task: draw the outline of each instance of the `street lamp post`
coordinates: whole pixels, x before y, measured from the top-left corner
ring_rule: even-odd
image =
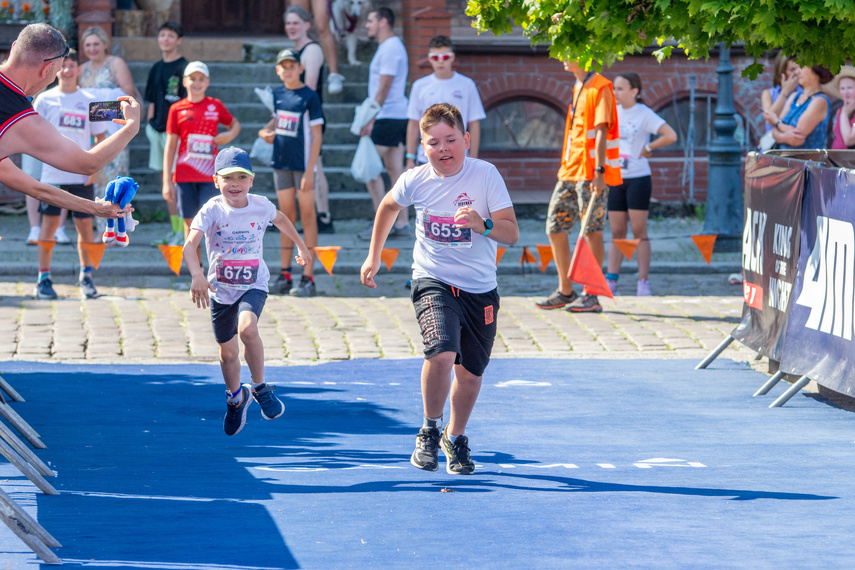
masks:
[[[716,136],[712,142],[708,153],[709,161],[708,186],[705,218],[703,230],[705,234],[717,234],[716,249],[720,251],[738,251],[741,247],[741,238],[743,226],[743,207],[741,169],[742,148],[733,136],[736,129],[732,74],[733,68],[730,62],[730,48],[722,43],[719,50],[718,83],[717,101],[713,126]]]

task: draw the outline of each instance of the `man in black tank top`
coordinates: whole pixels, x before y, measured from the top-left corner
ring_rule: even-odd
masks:
[[[72,141],[61,134],[53,126],[34,111],[28,99],[54,81],[69,48],[62,34],[48,24],[37,23],[26,26],[12,46],[8,59],[0,65],[0,180],[13,189],[61,207],[83,211],[103,217],[115,217],[122,212],[114,205],[103,205],[79,199],[50,186],[41,184],[22,172],[9,160],[4,160],[11,154],[24,153],[64,171],[82,174],[93,174],[111,162],[139,131],[140,106],[134,99],[129,97],[122,105],[125,118],[119,131],[89,151],[85,151]]]

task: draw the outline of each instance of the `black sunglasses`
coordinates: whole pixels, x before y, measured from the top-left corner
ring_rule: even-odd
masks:
[[[66,48],[64,52],[60,55],[50,58],[44,59],[43,62],[48,62],[62,58],[66,57],[70,52],[70,45],[69,47],[66,43]]]

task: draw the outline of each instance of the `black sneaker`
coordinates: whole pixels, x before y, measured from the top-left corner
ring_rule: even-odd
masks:
[[[273,393],[275,388],[270,386],[266,383],[262,383],[259,387],[252,386],[252,397],[258,402],[261,407],[261,413],[264,419],[271,420],[278,418],[284,413],[284,405]]]
[[[44,300],[53,300],[59,298],[52,286],[52,282],[50,278],[46,277],[38,282],[35,288],[34,294],[37,299]]]
[[[357,235],[358,239],[366,241],[371,241],[373,234],[373,227],[374,225],[373,222],[368,225],[368,227],[361,231]]]
[[[447,438],[447,425],[441,436],[441,447],[447,459],[446,470],[448,474],[461,475],[470,475],[474,472],[475,466],[471,458],[470,451],[468,444],[468,437],[464,435],[457,436],[453,442]]]
[[[80,287],[84,295],[88,299],[93,299],[98,297],[99,295],[94,285],[94,283],[91,277],[87,275],[76,284]]]
[[[555,309],[562,308],[572,303],[577,300],[578,294],[573,290],[570,295],[564,295],[557,289],[544,300],[536,303],[536,306],[541,309]]]
[[[280,274],[277,280],[274,284],[272,290],[274,294],[286,295],[291,291],[292,287],[292,280]]]
[[[573,302],[573,303],[568,306],[566,310],[575,313],[583,313],[585,312],[598,313],[602,312],[602,307],[599,302],[597,296],[588,294],[584,294]]]
[[[224,419],[224,430],[227,436],[231,436],[235,435],[244,427],[248,409],[252,401],[251,395],[251,391],[248,385],[241,385],[242,399],[239,404],[233,404],[227,403],[227,412]]]
[[[316,287],[313,280],[302,276],[298,286],[291,289],[290,294],[291,296],[304,297],[312,297],[316,296]]]
[[[393,225],[389,233],[388,237],[393,238],[407,238],[411,237],[410,226],[408,223],[407,225],[399,227]]]
[[[438,428],[426,428],[422,427],[419,432],[416,439],[416,446],[414,451],[411,456],[411,464],[417,468],[429,471],[436,471],[438,468],[438,449],[440,438],[440,434]]]
[[[319,234],[335,234],[335,229],[330,215],[326,213],[326,216],[318,215],[317,218],[317,226]],[[324,218],[328,219],[330,221],[324,221]]]

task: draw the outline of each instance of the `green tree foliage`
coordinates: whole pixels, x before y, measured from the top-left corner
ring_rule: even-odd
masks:
[[[855,48],[855,0],[468,0],[467,14],[474,17],[474,26],[480,31],[490,31],[498,35],[510,33],[513,26],[520,26],[533,44],[550,44],[550,55],[556,58],[574,60],[588,68],[601,68],[651,45],[660,46],[654,53],[659,60],[669,57],[674,46],[678,46],[691,58],[708,58],[710,48],[721,42],[731,45],[740,41],[755,62],[742,73],[754,79],[764,69],[757,60],[773,49],[783,48],[787,54],[798,56],[800,63],[808,65],[823,64],[836,73]]]

